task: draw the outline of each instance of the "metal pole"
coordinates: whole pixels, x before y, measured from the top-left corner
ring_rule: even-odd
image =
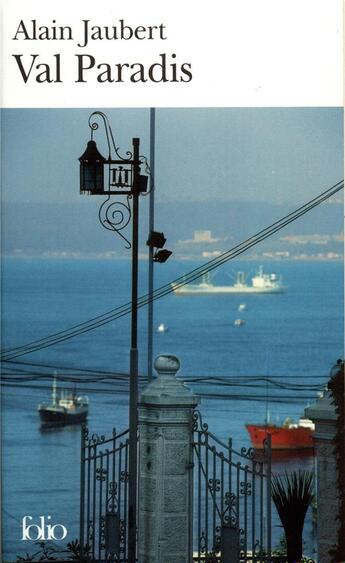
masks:
[[[268,455],[267,462],[267,522],[267,553],[268,557],[267,559],[267,563],[271,563],[271,548],[272,550],[271,541],[271,527],[272,523],[271,512],[271,481],[272,477],[271,466],[271,458],[272,454],[271,445],[271,434],[268,434],[266,438],[267,442]]]
[[[153,299],[152,301],[154,286],[154,268],[153,255],[154,249],[149,246],[148,288],[148,293],[149,297],[148,308],[148,332],[147,355],[147,366],[148,382],[151,382],[153,378],[153,368],[152,370],[153,362]],[[155,108],[150,108],[150,173],[151,171],[150,180],[149,212],[149,234],[154,230],[154,189],[155,167]]]
[[[128,563],[136,563],[136,557],[137,497],[137,426],[138,374],[137,324],[138,294],[138,248],[139,196],[138,186],[136,181],[134,181],[133,199],[132,238],[132,295],[131,302],[132,306],[131,323],[130,375],[129,417],[129,503],[128,526]],[[139,162],[139,139],[135,138],[133,142],[134,153],[133,157],[135,161]],[[137,177],[139,166],[135,164],[134,178]]]
[[[84,520],[85,498],[85,437],[86,425],[82,423],[81,430],[81,445],[80,450],[81,454],[80,467],[80,527],[79,535],[80,551],[80,556],[83,557],[84,547]]]

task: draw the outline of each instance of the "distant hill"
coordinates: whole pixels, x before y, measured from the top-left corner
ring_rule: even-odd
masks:
[[[121,239],[113,235],[99,224],[98,215],[99,199],[84,197],[76,204],[46,204],[26,203],[22,205],[14,204],[2,204],[2,253],[7,254],[35,255],[45,253],[63,252],[96,253],[113,251],[119,256],[128,254]],[[207,246],[226,249],[243,240],[294,210],[294,207],[258,202],[235,202],[218,200],[212,202],[156,203],[155,220],[156,230],[163,231],[168,240],[167,247],[173,250],[184,249],[190,252],[194,249],[178,242],[192,240],[196,230],[210,230],[213,238],[220,239],[218,243]],[[343,230],[343,204],[339,203],[324,203],[283,230],[273,238],[265,242],[265,249],[278,244],[279,237],[290,235],[337,235]],[[148,232],[148,197],[141,199],[140,230],[141,246],[143,251]],[[126,231],[130,239],[130,230]]]

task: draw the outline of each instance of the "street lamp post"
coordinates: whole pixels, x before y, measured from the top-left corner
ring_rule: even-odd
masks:
[[[138,236],[139,214],[139,195],[147,190],[147,176],[141,175],[140,170],[141,160],[139,154],[139,146],[140,142],[138,138],[132,138],[132,152],[126,152],[126,158],[121,157],[116,146],[111,128],[107,117],[104,113],[96,111],[89,117],[89,124],[91,131],[91,138],[83,155],[79,158],[80,164],[80,189],[81,193],[106,196],[106,200],[102,204],[99,211],[99,218],[103,227],[120,235],[126,243],[127,247],[132,249],[131,312],[130,382],[129,403],[129,489],[128,500],[129,504],[128,515],[128,563],[135,563],[136,559],[137,490],[137,430],[138,424],[137,411],[138,389],[138,344],[137,340],[138,282]],[[98,129],[98,123],[92,120],[97,117],[102,120],[105,130],[109,151],[108,158],[103,157],[99,152],[93,137],[94,131]],[[132,239],[130,243],[122,231],[132,220]],[[126,203],[110,201],[113,195],[119,195],[126,196]]]

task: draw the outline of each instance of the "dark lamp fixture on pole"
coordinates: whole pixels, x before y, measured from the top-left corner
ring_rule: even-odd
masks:
[[[163,250],[159,250],[154,254],[153,259],[154,262],[162,263],[166,262],[172,253],[172,252],[166,249],[161,249]]]
[[[172,253],[172,252],[166,249],[163,249],[164,245],[165,245],[166,239],[163,233],[157,232],[152,230],[146,244],[151,248],[156,248],[162,250],[157,250],[154,254],[152,258],[154,262],[162,263],[166,262]]]
[[[165,244],[166,240],[166,239],[163,233],[152,231],[149,236],[149,238],[147,241],[147,246],[154,248],[163,248]]]
[[[89,126],[91,130],[91,138],[83,155],[79,158],[80,166],[80,191],[93,195],[101,195],[106,197],[99,210],[99,219],[103,227],[116,233],[126,242],[127,248],[132,248],[131,301],[131,334],[130,357],[129,406],[129,444],[128,483],[129,487],[128,496],[128,563],[136,563],[137,505],[137,428],[138,424],[137,413],[138,391],[138,348],[137,344],[138,322],[138,232],[139,210],[139,195],[147,190],[148,177],[140,173],[140,167],[145,158],[139,156],[139,138],[132,138],[132,151],[127,151],[125,159],[119,154],[107,116],[103,112],[96,111],[89,117]],[[92,136],[99,126],[95,118],[102,120],[104,126],[108,147],[109,154],[108,158],[102,157]],[[132,222],[132,236],[130,241],[121,231]],[[126,196],[124,202],[110,200],[112,195],[121,196]]]

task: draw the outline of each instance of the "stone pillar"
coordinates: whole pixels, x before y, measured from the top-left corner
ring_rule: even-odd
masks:
[[[193,489],[192,476],[192,412],[198,401],[188,388],[175,377],[180,365],[179,360],[171,354],[157,357],[154,366],[159,376],[148,385],[141,395],[139,402],[139,520],[138,563],[190,563],[192,555],[192,507]]]
[[[336,433],[336,415],[334,406],[331,402],[332,398],[330,391],[326,391],[322,397],[318,399],[315,404],[305,409],[305,416],[315,422],[314,445],[315,449],[317,494],[317,549],[318,555],[317,560],[323,563],[331,563],[333,560],[329,554],[329,550],[333,548],[337,545],[337,533],[339,522],[336,520],[338,513],[339,506],[337,484],[337,470],[333,439]]]

